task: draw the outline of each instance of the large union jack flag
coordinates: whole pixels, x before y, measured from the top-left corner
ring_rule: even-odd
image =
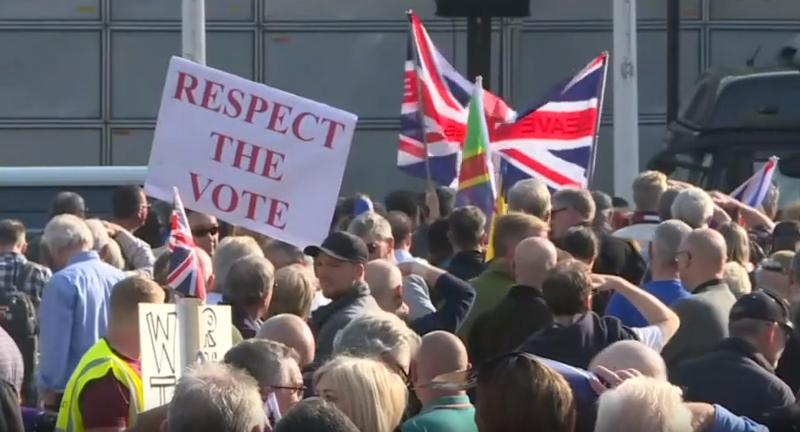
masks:
[[[461,148],[465,139],[469,101],[472,94],[474,85],[463,77],[443,56],[433,44],[423,24],[415,13],[409,12],[411,25],[405,67],[404,92],[401,110],[401,127],[398,152],[398,167],[407,173],[422,178],[426,178],[426,146],[431,179],[441,185],[452,185],[458,178]],[[504,101],[487,91],[484,95],[484,109],[490,130],[494,123],[514,121],[515,113]],[[422,116],[419,110],[422,102]]]
[[[174,196],[173,209],[171,217],[171,230],[169,240],[169,247],[172,253],[170,257],[169,268],[167,279],[168,285],[183,296],[206,299],[205,277],[196,250],[188,220],[177,188],[174,188]]]
[[[593,165],[595,136],[598,128],[607,67],[608,53],[602,53],[576,75],[552,88],[539,104],[518,117],[514,123],[498,124],[492,135],[492,150],[500,153],[503,159],[501,170],[504,190],[523,178],[535,177],[542,180],[552,189],[559,189],[570,186],[587,187]]]

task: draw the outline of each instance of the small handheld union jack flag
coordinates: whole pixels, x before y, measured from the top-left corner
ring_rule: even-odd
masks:
[[[169,271],[167,279],[168,285],[177,292],[186,297],[198,298],[202,300],[206,300],[205,276],[200,265],[188,220],[177,188],[173,188],[174,192],[173,210],[171,217],[171,228],[169,240],[169,247],[172,253],[169,264]]]

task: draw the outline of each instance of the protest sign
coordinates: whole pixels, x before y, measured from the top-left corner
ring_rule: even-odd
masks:
[[[221,361],[224,355],[232,347],[232,330],[231,311],[229,306],[214,306],[202,304],[198,299],[179,299],[178,304],[139,304],[139,323],[141,354],[141,368],[144,393],[144,409],[149,409],[164,405],[171,400],[175,387],[185,368],[193,364],[211,361]]]
[[[181,356],[180,330],[177,311],[174,304],[139,304],[139,324],[141,355],[141,368],[144,391],[144,403],[146,409],[157,407],[163,405],[171,400],[178,379],[182,373],[183,363]]]
[[[156,127],[145,187],[147,194],[159,199],[172,200],[172,187],[177,186],[187,208],[214,215],[223,220],[299,246],[320,243],[326,236],[336,203],[357,119],[353,114],[173,56],[168,70]]]

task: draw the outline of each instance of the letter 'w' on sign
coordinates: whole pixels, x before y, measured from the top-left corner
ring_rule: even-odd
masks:
[[[184,367],[183,356],[181,352],[181,343],[182,333],[178,314],[174,304],[139,304],[139,329],[141,352],[141,372],[143,388],[145,409],[158,407],[170,401],[175,387]]]

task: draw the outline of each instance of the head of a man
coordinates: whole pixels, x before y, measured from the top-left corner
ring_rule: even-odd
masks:
[[[566,380],[557,372],[529,354],[509,354],[479,367],[478,373],[476,407],[475,419],[479,430],[494,431],[518,430],[522,431],[543,430],[541,425],[548,425],[546,430],[552,432],[570,432],[574,430],[576,418],[576,408],[572,390]]]
[[[407,319],[409,311],[408,307],[403,300],[403,280],[402,275],[397,266],[390,262],[385,260],[375,260],[368,263],[366,267],[366,281],[370,287],[371,293],[381,309],[387,312],[392,313],[403,319]]]
[[[67,266],[70,260],[76,255],[80,253],[92,250],[94,244],[92,234],[84,220],[76,216],[69,214],[62,214],[51,219],[45,227],[42,240],[48,249],[54,267],[53,270],[59,270]]]
[[[755,272],[755,276],[756,286],[763,290],[768,290],[778,295],[789,302],[790,304],[794,304],[800,301],[800,296],[795,288],[793,289],[791,281],[792,264],[796,255],[795,252],[783,250],[774,253],[762,261]]]
[[[585,264],[575,259],[567,259],[556,264],[546,275],[542,284],[542,293],[545,300],[556,317],[570,317],[587,312],[591,307],[592,282],[590,268]]]
[[[77,193],[68,191],[57,193],[51,203],[50,214],[50,218],[64,214],[69,214],[74,215],[82,219],[86,217],[87,209],[83,197]]]
[[[592,228],[585,226],[573,226],[566,231],[564,235],[557,239],[556,242],[559,248],[569,253],[574,258],[592,267],[599,253],[599,241]]]
[[[610,345],[598,353],[592,360],[588,370],[594,370],[597,366],[601,366],[609,370],[614,371],[629,369],[633,369],[647,376],[666,381],[667,377],[666,365],[660,354],[651,348],[638,341],[619,341]]]
[[[298,355],[300,368],[302,369],[313,363],[315,355],[316,343],[312,332],[306,321],[295,315],[289,314],[279,314],[271,317],[265,321],[259,329],[256,335],[256,339],[264,339],[279,342],[295,350]]]
[[[598,228],[598,229],[609,230],[611,229],[612,220],[614,212],[614,206],[612,197],[603,191],[598,190],[594,190],[590,192],[595,205],[595,215],[591,225]]]
[[[386,218],[390,225],[391,229],[392,237],[394,241],[394,248],[409,251],[412,245],[413,225],[411,220],[405,213],[397,211],[392,211],[387,214]]]
[[[790,251],[795,252],[800,249],[800,222],[794,220],[777,223],[773,231],[772,250],[773,252],[782,251]]]
[[[321,398],[314,397],[303,400],[294,407],[290,413],[282,417],[279,423],[273,428],[273,432],[359,432],[359,430],[347,416],[332,403],[328,402]]]
[[[413,331],[397,316],[387,312],[380,311],[362,315],[353,320],[338,334],[334,344],[334,353],[376,358],[382,361],[393,370],[403,376],[408,376],[411,360],[416,353],[420,342],[419,336]]]
[[[398,211],[407,215],[412,222],[412,229],[415,230],[421,225],[421,218],[419,194],[413,191],[407,190],[397,190],[389,193],[384,200],[385,207],[387,212]]]
[[[211,362],[198,365],[183,374],[177,385],[167,413],[166,425],[161,427],[168,432],[190,432],[202,430],[225,432],[258,432],[263,430],[265,417],[258,384],[248,373],[238,368],[224,364]]]
[[[671,208],[677,196],[683,189],[675,187],[669,187],[661,196],[659,200],[658,209],[659,218],[663,221],[667,220],[672,219],[672,212]]]
[[[524,238],[515,249],[513,264],[513,271],[516,283],[522,285],[540,289],[545,276],[555,265],[557,261],[557,251],[554,245],[547,239],[539,237]]]
[[[671,207],[671,214],[672,218],[681,220],[694,229],[707,227],[714,213],[714,204],[710,196],[703,190],[699,188],[690,188],[682,191],[675,197]]]
[[[220,229],[219,224],[215,216],[205,214],[192,211],[187,211],[187,217],[195,244],[199,247],[206,251],[209,255],[213,257],[219,242],[219,233]]]
[[[366,244],[358,237],[345,231],[338,231],[329,235],[323,242],[321,246],[309,246],[303,251],[308,255],[315,258],[314,264],[316,273],[323,295],[330,299],[336,299],[351,293],[357,285],[364,282],[366,264],[369,260],[369,255]]]
[[[486,243],[487,238],[486,229],[486,217],[480,208],[473,206],[466,206],[455,209],[448,218],[449,225],[448,236],[453,246],[460,251],[475,251],[480,250],[482,245]]]
[[[509,190],[507,195],[509,211],[525,213],[536,217],[544,221],[549,221],[551,210],[551,196],[548,187],[543,181],[533,178],[518,181]]]
[[[228,273],[235,262],[242,258],[253,255],[253,256],[264,257],[263,252],[259,245],[253,238],[246,236],[230,236],[223,239],[212,258],[212,262],[213,272],[215,276],[215,284],[214,291],[223,292]]]
[[[117,187],[113,192],[112,197],[112,216],[120,225],[129,230],[133,231],[144,225],[147,219],[150,206],[144,193],[141,187],[137,185],[125,185]]]
[[[683,240],[677,255],[677,262],[679,274],[684,287],[689,291],[693,291],[700,285],[713,279],[722,279],[724,275],[724,266],[727,260],[727,247],[724,239],[720,233],[710,228],[700,228],[693,231]]]
[[[304,319],[310,318],[312,304],[317,291],[318,283],[313,271],[298,263],[278,269],[275,273],[275,282],[272,298],[268,312],[268,316],[272,316],[282,314],[293,314]]]
[[[788,340],[793,334],[793,324],[791,318],[791,311],[789,303],[777,295],[768,291],[757,291],[741,296],[731,309],[729,320],[730,336],[742,339],[750,343],[776,368]]]
[[[138,307],[139,303],[152,303],[159,304],[165,301],[165,292],[158,284],[147,278],[140,276],[130,276],[115,284],[111,292],[109,303],[109,323],[107,331],[107,336],[119,351],[132,358],[138,358],[140,354]]]
[[[27,250],[26,233],[26,229],[23,223],[17,220],[9,219],[0,220],[0,253],[12,252],[20,254],[24,254]]]
[[[266,315],[272,297],[275,280],[274,268],[267,259],[257,255],[249,255],[234,262],[227,273],[224,284],[223,299],[255,318],[260,318]]]
[[[609,390],[602,394],[599,400],[598,411],[595,432],[610,432],[624,430],[677,432],[694,430],[692,423],[692,413],[683,402],[681,389],[664,380],[644,376],[640,376],[625,381],[615,388]]]
[[[656,213],[659,209],[659,204],[662,194],[667,190],[668,186],[667,177],[663,173],[656,171],[644,171],[637,176],[632,185],[633,195],[633,200],[637,211]]]
[[[366,244],[370,260],[379,259],[394,260],[395,241],[392,234],[392,229],[390,223],[382,216],[374,212],[367,212],[360,215],[351,221],[346,231],[358,237]]]
[[[574,226],[590,224],[594,220],[596,208],[591,194],[587,189],[569,188],[565,188],[560,190],[553,195],[550,225],[551,225],[551,237],[557,239],[564,235],[568,229]]]
[[[461,395],[465,391],[457,390],[449,390],[437,388],[433,381],[436,378],[449,373],[465,371],[470,368],[466,347],[460,339],[451,333],[443,331],[435,331],[425,335],[421,340],[420,346],[412,362],[410,376],[416,393],[423,405],[441,397]]]
[[[679,220],[672,219],[666,220],[658,225],[654,231],[653,238],[649,245],[649,253],[651,264],[651,269],[654,280],[659,280],[674,279],[678,278],[678,253],[684,240],[692,231],[688,225]]]
[[[276,270],[280,270],[281,268],[296,264],[305,265],[306,261],[306,258],[302,250],[296,246],[290,244],[279,240],[269,240],[262,248],[265,256],[274,266]]]
[[[520,241],[530,237],[536,237],[547,238],[548,228],[547,224],[537,217],[523,213],[513,212],[498,217],[495,221],[493,244],[496,256],[506,258],[510,263],[513,259],[513,255],[516,247]]]
[[[274,394],[281,414],[286,413],[302,399],[305,390],[297,353],[291,348],[279,342],[263,339],[250,339],[242,342],[231,348],[225,355],[223,361],[227,364],[244,370],[257,381],[260,390],[261,400],[266,402],[272,393]]]
[[[106,228],[101,220],[97,219],[86,219],[85,222],[92,234],[93,240],[93,250],[97,252],[101,259],[105,262],[119,269],[125,269],[125,261],[118,243],[110,237]]]

